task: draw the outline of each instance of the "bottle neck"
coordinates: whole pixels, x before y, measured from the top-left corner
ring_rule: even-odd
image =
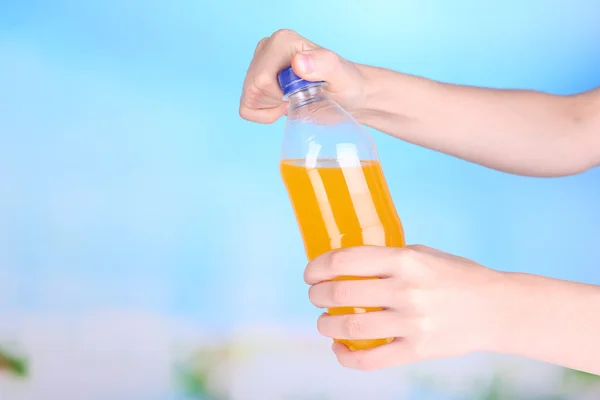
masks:
[[[327,95],[324,89],[325,85],[323,82],[318,84],[312,85],[301,89],[289,95],[288,99],[289,101],[290,110],[292,111],[313,103],[323,100],[327,99]]]

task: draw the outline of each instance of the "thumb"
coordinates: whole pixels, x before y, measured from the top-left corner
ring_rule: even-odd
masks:
[[[332,51],[321,48],[316,49],[306,50],[298,53],[293,57],[291,65],[295,73],[303,79],[310,81],[326,81],[329,86],[329,90],[335,91],[344,89],[347,85],[351,83],[351,76],[349,72],[347,63],[342,58]]]

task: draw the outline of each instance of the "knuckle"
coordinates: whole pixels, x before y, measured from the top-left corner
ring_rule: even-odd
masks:
[[[327,325],[325,321],[325,317],[322,316],[318,318],[317,323],[317,328],[318,332],[322,335],[327,336],[328,332]]]
[[[364,353],[357,353],[356,356],[355,361],[355,365],[356,369],[364,371],[371,371],[375,369],[376,369],[376,365],[373,359],[366,354]]]
[[[390,303],[394,309],[400,310],[403,312],[399,312],[398,315],[400,318],[404,316],[403,311],[407,310],[412,308],[412,303],[411,305],[410,299],[406,294],[406,290],[403,288],[394,289],[391,290],[390,297]]]
[[[306,267],[303,274],[303,278],[305,283],[310,285],[314,284],[313,279],[314,272],[313,263],[309,262]]]
[[[337,66],[341,63],[341,59],[339,55],[336,53],[330,50],[326,49],[322,49],[322,58],[333,66]]]
[[[413,246],[409,247],[407,247],[409,246],[405,247],[398,253],[401,258],[407,260],[413,260],[419,257],[420,251],[419,249]]]
[[[423,308],[424,300],[424,296],[422,291],[417,289],[413,289],[405,292],[404,296],[404,300],[407,306],[411,309],[415,310],[419,310]]]
[[[331,283],[331,300],[334,304],[339,305],[343,305],[347,303],[349,296],[349,287],[348,282],[344,281],[336,281]]]
[[[260,97],[261,99],[262,93],[254,85],[250,85],[242,91],[243,93],[241,98],[240,105],[248,109],[254,109],[259,103]]]
[[[416,264],[419,260],[420,254],[419,250],[418,250],[413,247],[405,247],[400,249],[395,255],[398,266],[403,269],[410,268]]]
[[[242,119],[246,120],[250,120],[251,118],[251,110],[243,104],[241,104],[239,108],[239,115]]]
[[[411,338],[409,339],[403,339],[403,347],[402,351],[399,355],[401,360],[401,363],[404,364],[421,361],[425,359],[419,354],[423,350],[422,347],[424,346],[422,338]]]
[[[280,29],[276,31],[270,36],[275,40],[278,41],[285,40],[296,39],[299,35],[294,31],[290,29]]]
[[[317,299],[315,293],[315,286],[311,286],[309,289],[308,294],[309,300],[314,306],[319,307]]]
[[[423,337],[428,335],[433,329],[433,322],[430,318],[426,317],[422,317],[417,319],[413,323],[413,328],[414,336],[419,337]]]
[[[329,266],[331,271],[337,276],[341,276],[346,269],[349,262],[350,262],[351,256],[347,250],[341,249],[331,253],[329,259]]]
[[[406,246],[406,249],[413,250],[418,251],[416,252],[424,251],[428,249],[427,246],[425,246],[420,244],[416,244],[414,245]]]
[[[349,315],[344,317],[342,324],[342,331],[344,335],[351,339],[359,336],[363,329],[362,323],[357,315]]]
[[[303,279],[306,284],[311,284],[312,282],[312,275],[311,271],[307,270],[305,270],[303,275]],[[310,291],[309,292],[310,294]]]
[[[338,361],[342,367],[349,368],[351,368],[353,365],[351,358],[346,356],[347,357],[344,357],[338,356]]]
[[[431,345],[426,339],[420,338],[412,341],[410,350],[410,358],[415,361],[421,360],[425,360],[431,358],[432,353],[431,349]]]
[[[257,44],[254,54],[256,56],[258,52],[262,49],[269,39],[270,38],[264,37],[266,38],[261,39]]]
[[[274,83],[275,78],[266,72],[265,71],[257,73],[253,81],[254,85],[250,87],[250,93],[251,97],[255,98],[261,96],[263,90],[267,88]]]

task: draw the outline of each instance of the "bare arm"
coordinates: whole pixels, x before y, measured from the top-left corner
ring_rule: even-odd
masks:
[[[579,173],[600,164],[600,88],[586,93],[569,96],[559,96],[531,91],[489,89],[446,84],[378,68],[360,65],[360,70],[366,81],[366,100],[362,109],[354,113],[360,122],[406,141],[492,168],[521,175],[542,176],[558,176]]]
[[[376,369],[434,358],[458,356],[477,351],[517,355],[600,375],[600,287],[525,274],[500,272],[486,268],[470,260],[420,245],[410,245],[403,248],[369,246],[341,249],[321,255],[310,262],[305,271],[305,280],[310,285],[309,298],[316,307],[334,307],[366,304],[383,307],[386,311],[350,315],[321,315],[318,324],[319,331],[327,337],[354,340],[385,337],[395,337],[401,339],[370,350],[352,351],[345,346],[333,346],[339,361],[344,366],[360,369]],[[380,276],[380,280],[346,281],[333,279],[340,276],[368,276]]]
[[[491,345],[489,350],[496,352],[513,354],[556,364],[600,375],[600,287],[586,284],[564,281],[526,274],[508,273],[506,283],[498,293],[497,309],[498,323],[495,331],[497,335]]]
[[[243,119],[263,123],[272,123],[281,117],[286,109],[276,77],[281,69],[291,64],[295,72],[304,79],[327,82],[329,95],[362,123],[406,141],[492,168],[515,174],[537,176],[558,176],[579,173],[600,164],[600,88],[586,93],[570,96],[558,96],[532,91],[500,90],[447,84],[379,68],[353,63],[285,28],[259,42],[245,78],[239,112]]]

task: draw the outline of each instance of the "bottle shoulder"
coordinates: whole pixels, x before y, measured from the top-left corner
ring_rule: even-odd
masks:
[[[288,112],[287,120],[289,124],[293,125],[308,124],[312,124],[322,126],[332,126],[340,124],[355,125],[360,129],[361,126],[355,119],[340,106],[332,100],[326,97],[318,99],[309,99],[302,103],[292,106]]]
[[[342,153],[347,154],[350,149],[354,149],[360,159],[376,159],[375,145],[372,137],[366,129],[336,103],[328,99],[324,99],[292,109],[288,114],[285,130],[282,156],[287,158],[291,157],[296,158],[307,157],[332,158],[336,159]]]

